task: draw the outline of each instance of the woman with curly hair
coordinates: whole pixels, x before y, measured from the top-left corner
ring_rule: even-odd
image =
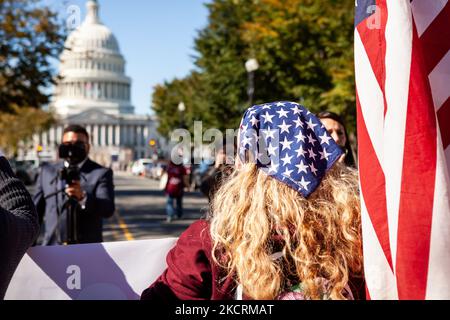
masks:
[[[240,148],[235,171],[222,185],[215,195],[211,205],[211,212],[207,219],[195,222],[182,234],[177,243],[167,256],[168,269],[142,294],[142,298],[168,301],[183,299],[345,299],[361,298],[362,282],[358,277],[362,272],[362,254],[357,174],[354,170],[338,162],[343,153],[327,132],[319,119],[302,106],[288,101],[255,106],[247,110],[242,120],[238,139]]]

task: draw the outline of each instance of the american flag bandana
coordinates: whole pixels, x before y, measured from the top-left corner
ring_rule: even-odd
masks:
[[[296,190],[306,198],[317,188],[325,174],[344,153],[334,141],[318,118],[301,105],[293,102],[275,102],[261,105],[256,105],[246,110],[241,123],[239,134],[239,152],[240,160],[244,163],[256,161],[257,167],[267,174]]]

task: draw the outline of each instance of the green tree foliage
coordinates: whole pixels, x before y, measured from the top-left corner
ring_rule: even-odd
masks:
[[[198,72],[194,72],[182,80],[176,79],[170,82],[166,82],[162,85],[158,85],[154,88],[153,99],[153,108],[159,117],[159,132],[167,136],[174,128],[182,127],[182,125],[186,126],[189,130],[193,130],[193,121],[200,120],[212,121],[211,117],[206,114],[202,114],[203,110],[208,109],[208,106],[203,104],[208,100],[203,98],[203,81],[200,80],[201,76]],[[182,116],[178,110],[178,106],[181,101],[189,106]]]
[[[14,151],[17,147],[16,141],[26,139],[36,131],[45,129],[52,118],[51,114],[38,110],[49,103],[50,96],[44,90],[54,83],[55,71],[51,62],[51,58],[57,58],[63,47],[65,36],[65,28],[54,12],[37,0],[0,0],[0,124],[7,127],[1,127],[1,144],[3,148]],[[17,131],[14,125],[26,124],[26,129]]]
[[[200,31],[195,42],[197,54],[195,62],[198,69],[195,73],[195,89],[189,88],[193,79],[192,74],[184,79],[178,79],[158,87],[153,96],[153,107],[160,119],[165,134],[176,126],[177,121],[165,119],[178,116],[175,110],[178,101],[172,106],[173,101],[157,99],[163,89],[172,95],[184,99],[188,110],[199,113],[205,125],[222,129],[237,127],[243,111],[247,107],[247,73],[244,67],[245,61],[250,58],[257,58],[260,67],[255,76],[255,104],[278,100],[288,100],[301,102],[312,111],[316,112],[327,109],[340,113],[348,122],[350,131],[354,131],[355,107],[353,52],[353,2],[346,0],[215,0],[207,5],[209,12],[209,22],[206,28]],[[195,97],[189,98],[192,93]]]
[[[29,107],[21,108],[14,106],[10,112],[0,113],[0,145],[5,153],[8,155],[16,155],[21,146],[27,148],[36,146],[31,145],[32,141],[30,141],[33,134],[38,130],[48,130],[55,120],[52,114],[43,110]]]

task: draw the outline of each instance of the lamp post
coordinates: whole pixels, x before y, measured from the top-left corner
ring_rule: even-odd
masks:
[[[257,60],[253,58],[246,61],[245,66],[246,69],[248,74],[248,87],[247,91],[248,95],[248,105],[249,107],[253,105],[253,101],[255,90],[255,85],[254,80],[255,76],[255,72],[259,69],[259,65]]]
[[[185,102],[181,102],[178,104],[178,108],[180,116],[180,128],[184,128],[185,127],[184,120],[184,113],[186,109],[186,107],[184,103]]]

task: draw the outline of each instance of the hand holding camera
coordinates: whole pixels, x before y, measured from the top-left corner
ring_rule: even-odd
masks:
[[[79,201],[83,200],[86,195],[86,193],[81,187],[80,181],[79,180],[77,181],[73,181],[73,183],[67,186],[65,190],[65,193],[70,197],[74,198]]]
[[[65,192],[68,196],[77,200],[77,201],[81,201],[86,195],[85,191],[81,189],[80,178],[80,172],[79,165],[82,161],[86,159],[87,155],[86,147],[84,142],[80,141],[76,141],[71,143],[64,143],[60,145],[59,150],[59,156],[65,160],[67,165],[62,169],[61,174],[61,179],[65,181],[67,186]]]

